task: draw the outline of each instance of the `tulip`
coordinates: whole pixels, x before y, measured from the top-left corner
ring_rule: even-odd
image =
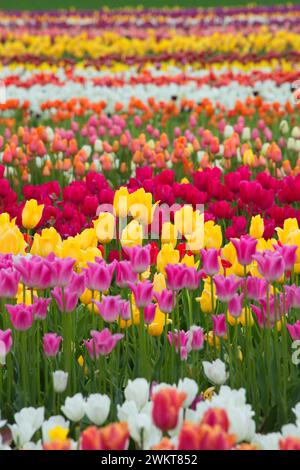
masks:
[[[108,243],[114,238],[115,234],[115,219],[114,215],[108,212],[103,212],[101,213],[100,213],[97,220],[93,222],[96,231],[96,235],[99,242],[103,244],[107,244]]]
[[[127,321],[131,319],[131,312],[130,301],[123,301],[121,305],[121,309],[120,314],[121,318],[125,321]]]
[[[201,250],[202,259],[203,267],[204,272],[209,276],[213,276],[218,273],[220,269],[219,260],[219,252],[215,248],[211,248],[207,250]]]
[[[201,425],[205,424],[212,427],[216,426],[220,426],[220,427],[223,431],[228,432],[230,426],[230,422],[229,421],[228,416],[225,410],[221,408],[209,408],[205,413],[201,421]]]
[[[32,325],[34,320],[34,310],[33,306],[27,306],[21,302],[20,304],[14,305],[7,304],[6,307],[9,314],[11,322],[15,329],[21,331],[25,331],[29,329]]]
[[[193,324],[190,328],[189,333],[189,338],[188,342],[190,345],[191,349],[197,351],[203,349],[204,341],[204,333],[202,328],[198,326],[194,325]]]
[[[98,429],[94,427],[90,427],[83,431],[81,435],[81,442],[80,446],[81,450],[124,450],[128,447],[129,437],[128,424],[124,422],[117,423],[113,423],[105,427]]]
[[[16,296],[18,288],[18,284],[20,279],[20,274],[12,269],[10,268],[6,268],[8,269],[0,269],[0,298],[12,298]]]
[[[5,360],[6,356],[9,352],[11,349],[13,342],[12,337],[12,333],[11,329],[3,330],[0,329],[0,364],[5,364]]]
[[[154,296],[158,303],[159,307],[159,308],[163,313],[167,314],[172,312],[176,303],[176,293],[166,289],[162,289],[161,293],[154,293]]]
[[[85,414],[85,402],[83,397],[81,393],[77,393],[72,397],[67,397],[63,406],[61,406],[61,409],[66,417],[72,421],[74,422],[78,422],[82,419]]]
[[[217,337],[222,337],[226,335],[226,318],[225,314],[224,314],[217,315],[213,315],[213,327],[214,335],[219,336]]]
[[[19,273],[21,282],[27,286],[27,288],[44,290],[52,286],[54,281],[54,274],[55,272],[52,264],[49,263],[44,259],[34,255],[30,258],[24,257],[19,257],[15,263],[15,268]]]
[[[50,302],[51,304],[51,299],[49,298],[45,298],[39,297],[34,296],[34,303],[32,304],[35,318],[41,320],[42,320],[46,319],[48,309]]]
[[[240,279],[233,275],[230,275],[226,277],[221,275],[219,275],[214,277],[214,281],[216,288],[217,297],[223,302],[229,302],[235,294],[241,283]]]
[[[118,317],[120,315],[123,301],[122,300],[120,296],[116,296],[110,296],[102,297],[101,303],[93,299],[93,303],[97,306],[99,313],[103,319],[107,322],[111,323],[115,321]]]
[[[118,341],[122,339],[124,335],[122,334],[113,334],[106,328],[100,332],[92,330],[91,333],[92,339],[88,341],[84,339],[84,343],[87,349],[89,354],[92,359],[97,358],[101,355],[108,355],[113,350],[116,345]]]
[[[62,337],[57,335],[56,333],[48,333],[43,336],[43,348],[44,352],[47,357],[53,357],[57,355],[62,339]]]
[[[287,304],[289,307],[296,308],[300,308],[300,287],[298,287],[294,284],[290,286],[285,285],[284,288],[286,294],[286,298]]]
[[[95,394],[90,394],[85,403],[85,413],[91,422],[99,426],[105,422],[108,417],[110,409],[111,400],[107,395]]]
[[[147,306],[152,301],[153,295],[153,285],[152,283],[148,281],[143,281],[145,282],[138,282],[136,285],[131,282],[128,284],[132,291],[134,295],[135,303],[138,308],[143,308]]]
[[[276,281],[281,278],[284,273],[285,269],[285,265],[283,257],[279,252],[273,252],[266,250],[262,253],[258,253],[252,257],[257,261],[258,267],[258,271],[267,281],[272,282]]]
[[[187,409],[188,408],[189,408],[194,401],[197,395],[198,391],[198,385],[195,380],[185,377],[187,378],[181,379],[179,380],[178,384],[177,389],[179,392],[183,392],[186,394],[186,398],[183,404],[183,408]]]
[[[239,240],[232,238],[231,241],[234,246],[236,250],[238,261],[241,265],[245,266],[249,265],[252,261],[253,255],[255,254],[256,250],[257,240],[248,235],[243,235],[245,236],[241,236],[240,240]]]
[[[300,322],[298,319],[293,325],[289,324],[286,324],[286,326],[288,330],[293,341],[298,340],[300,340]]]
[[[144,307],[144,320],[146,324],[149,324],[153,322],[155,317],[156,309],[157,308],[155,304],[151,303],[150,304]]]
[[[284,261],[285,267],[285,271],[292,271],[293,268],[297,258],[296,254],[298,246],[294,245],[290,245],[292,246],[285,245],[279,246],[277,245],[273,245],[276,253],[277,251],[282,257]]]
[[[23,209],[22,214],[22,224],[24,228],[28,229],[32,229],[38,225],[42,217],[43,212],[44,208],[44,204],[38,205],[37,201],[34,199],[29,199],[31,200],[27,201]]]
[[[148,245],[144,247],[136,246],[129,248],[124,247],[125,252],[129,258],[133,272],[137,273],[141,273],[145,272],[148,268],[150,264],[150,249],[151,249],[150,245]]]
[[[53,273],[52,286],[62,287],[66,287],[70,283],[73,276],[73,269],[75,262],[75,260],[69,257],[61,259],[60,258],[56,258],[51,255],[49,255],[46,259],[52,268],[53,269]]]
[[[132,220],[123,230],[121,234],[121,243],[122,247],[130,247],[138,245],[142,245],[143,237],[143,226],[136,220]]]
[[[66,390],[68,381],[68,373],[61,370],[58,370],[53,372],[53,383],[54,391],[57,393],[62,393]]]
[[[225,363],[220,360],[221,359],[216,359],[216,360],[212,362],[204,361],[202,363],[204,371],[204,373],[210,382],[211,382],[216,385],[223,385],[226,381],[228,377],[228,375],[226,372],[226,368]]]
[[[116,266],[116,284],[121,288],[127,288],[130,282],[135,282],[137,278],[137,273],[134,273],[132,269],[131,263],[128,261],[120,261]]]
[[[116,263],[112,263],[108,265],[102,261],[102,262],[93,263],[87,262],[88,267],[85,271],[86,275],[86,287],[93,291],[97,291],[104,292],[109,289],[112,281],[112,277],[115,269]]]
[[[158,428],[164,432],[169,431],[177,427],[178,422],[180,409],[182,405],[186,398],[186,392],[178,392],[175,388],[169,387],[159,390],[152,398],[153,405],[152,412],[152,418],[154,423]]]
[[[68,313],[72,312],[75,308],[78,302],[78,298],[77,293],[72,291],[68,288],[64,289],[64,292],[61,287],[55,287],[51,292],[52,297],[54,298],[60,311],[63,313]]]
[[[146,379],[142,378],[138,378],[133,380],[129,380],[125,389],[124,392],[125,397],[128,402],[133,401],[136,405],[139,412],[147,403],[149,399],[149,384]]]
[[[168,340],[171,345],[171,347],[174,343],[176,352],[178,352],[179,348],[179,340],[180,342],[180,356],[181,360],[187,360],[187,356],[191,349],[190,335],[189,332],[185,332],[182,329],[178,335],[178,331],[175,331],[174,334],[172,332],[168,332],[167,336]]]
[[[228,308],[230,315],[234,317],[234,318],[238,318],[241,314],[242,312],[243,294],[240,295],[236,294],[231,298],[230,302],[229,300]]]
[[[185,275],[186,267],[183,265],[174,264],[169,264],[165,267],[167,288],[173,291],[178,291],[185,287],[184,280],[185,282]]]
[[[247,297],[250,299],[256,300],[258,301],[266,297],[266,280],[255,277],[249,276],[246,281]]]

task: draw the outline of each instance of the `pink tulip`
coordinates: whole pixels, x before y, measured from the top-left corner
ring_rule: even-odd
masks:
[[[144,320],[146,324],[149,324],[153,322],[155,317],[156,309],[156,305],[152,303],[148,304],[150,305],[145,306],[144,311]]]
[[[133,272],[137,273],[141,273],[145,272],[148,268],[150,264],[150,249],[151,249],[150,245],[146,245],[145,247],[136,246],[129,248],[124,248],[125,253],[126,253],[129,258]]]
[[[128,261],[120,261],[116,266],[116,284],[121,288],[127,288],[130,282],[135,282],[137,278],[137,273],[134,273],[132,269],[131,263]]]
[[[266,297],[266,280],[255,277],[249,276],[246,281],[247,296],[249,299],[256,300],[260,300]]]
[[[20,274],[20,281],[24,284],[29,288],[34,288],[42,290],[51,287],[53,284],[53,273],[54,275],[53,267],[43,258],[34,255],[29,258],[23,256],[18,258],[17,262],[15,262],[15,268]]]
[[[46,319],[49,304],[51,303],[51,299],[49,298],[45,298],[39,297],[34,296],[34,303],[32,304],[33,308],[34,315],[36,319],[42,320]]]
[[[225,314],[222,314],[218,315],[213,315],[213,331],[215,336],[222,337],[226,335],[226,318]]]
[[[0,346],[1,344],[4,351],[4,356],[6,356],[9,352],[11,349],[13,341],[12,338],[12,331],[11,329],[3,330],[0,329]]]
[[[285,267],[285,271],[292,271],[293,268],[296,261],[296,252],[298,247],[294,245],[289,246],[287,245],[277,246],[279,245],[273,245],[276,252],[278,252],[282,257],[284,261]]]
[[[168,340],[171,345],[171,346],[175,345],[175,349],[177,353],[179,350],[179,342],[180,344],[180,356],[181,360],[187,360],[187,356],[191,349],[191,344],[190,346],[189,341],[190,333],[185,331],[181,330],[179,334],[177,330],[175,330],[174,334],[174,336],[172,332],[168,332],[167,336]]]
[[[53,281],[52,286],[62,287],[66,287],[70,282],[72,278],[73,274],[73,269],[75,262],[75,260],[71,258],[57,258],[50,255],[45,259],[53,269]]]
[[[137,284],[129,283],[129,287],[130,287],[134,295],[135,303],[138,309],[139,308],[143,308],[147,306],[147,305],[151,303],[153,296],[153,285],[152,283],[148,281],[143,281],[145,282],[138,282]]]
[[[82,274],[77,274],[73,272],[69,283],[68,284],[68,290],[73,292],[76,293],[77,297],[81,296],[85,290],[86,286],[86,276],[85,272],[81,273]]]
[[[167,314],[172,312],[172,311],[176,304],[176,294],[174,291],[174,300],[173,297],[173,292],[169,290],[165,289],[164,289],[159,293],[154,293],[154,296],[158,302],[159,308],[162,312]],[[174,301],[174,305],[173,307],[173,303]]]
[[[229,312],[232,317],[237,318],[241,315],[242,312],[243,294],[240,295],[236,294],[230,299],[228,306]]]
[[[121,308],[120,315],[123,320],[127,321],[131,319],[131,311],[130,302],[128,301],[123,301],[121,305]]]
[[[202,259],[203,267],[204,272],[209,276],[213,276],[218,273],[220,269],[219,258],[219,252],[215,248],[211,248],[206,250],[202,249],[201,250]]]
[[[294,284],[290,286],[285,285],[284,288],[286,295],[286,303],[287,303],[289,307],[296,308],[300,308],[300,287],[298,287]]]
[[[9,314],[10,318],[12,324],[15,329],[21,331],[25,331],[29,329],[32,325],[34,320],[34,310],[32,305],[28,306],[22,303],[14,305],[7,304],[6,307]]]
[[[119,295],[115,296],[103,296],[101,302],[94,300],[93,301],[93,302],[97,307],[102,318],[107,322],[111,323],[115,321],[118,317],[120,315],[123,301]]]
[[[222,275],[219,275],[214,277],[214,281],[216,288],[216,292],[218,299],[222,301],[223,302],[229,302],[236,293],[241,284],[241,280],[239,279],[234,275],[230,275],[226,277]]]
[[[52,297],[54,298],[60,311],[64,313],[69,313],[73,311],[77,305],[78,299],[77,293],[70,290],[70,289],[66,288],[63,294],[62,288],[60,287],[55,287],[51,292]]]
[[[245,266],[249,265],[252,261],[253,255],[255,254],[256,250],[257,240],[248,235],[242,235],[239,240],[232,238],[231,241],[234,246],[236,250],[238,261],[241,265]]]
[[[174,264],[169,264],[165,267],[167,288],[173,291],[178,291],[184,288],[184,283],[185,267],[184,265]]]
[[[104,292],[108,290],[110,286],[112,281],[112,277],[117,263],[114,262],[108,265],[103,261],[101,262],[92,263],[88,262],[87,264],[89,268],[85,270],[86,276],[86,287],[91,290],[94,291]]]
[[[202,328],[198,326],[194,325],[190,327],[189,335],[189,339],[188,343],[190,344],[191,349],[197,351],[203,349],[204,343],[204,333]]]
[[[298,319],[293,325],[289,324],[286,324],[286,326],[289,332],[292,339],[293,340],[300,340],[300,322]],[[1,335],[0,338],[1,340]]]
[[[123,338],[124,334],[113,334],[106,328],[100,332],[93,330],[91,333],[92,339],[88,341],[84,339],[84,343],[87,349],[89,354],[92,359],[97,358],[101,355],[107,355],[113,350],[117,343],[119,341]]]
[[[43,348],[44,352],[47,357],[52,357],[56,356],[59,350],[62,339],[62,337],[57,335],[56,333],[48,333],[43,336]]]
[[[277,281],[284,273],[285,269],[285,265],[284,260],[282,255],[277,252],[273,252],[268,250],[263,251],[265,252],[254,254],[253,259],[257,261],[258,269],[259,272],[267,281],[272,282]]]
[[[18,288],[18,284],[20,279],[20,274],[12,269],[10,268],[6,268],[8,269],[0,269],[0,298],[12,298],[16,296]]]

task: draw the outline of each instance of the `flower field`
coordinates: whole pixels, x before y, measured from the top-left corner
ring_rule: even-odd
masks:
[[[0,450],[300,450],[300,5],[199,9],[108,9],[84,11],[0,11]]]

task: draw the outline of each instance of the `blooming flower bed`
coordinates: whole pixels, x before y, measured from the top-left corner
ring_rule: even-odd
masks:
[[[300,166],[299,76],[300,12],[299,6],[211,10],[162,10],[158,16],[147,10],[90,11],[80,15],[74,12],[3,12],[0,17],[0,259],[0,449],[93,450],[151,449],[158,450],[300,449],[300,401],[299,397],[300,293]]]

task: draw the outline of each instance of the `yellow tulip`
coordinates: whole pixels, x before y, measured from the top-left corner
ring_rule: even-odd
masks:
[[[282,244],[286,244],[287,240],[287,238],[290,234],[291,233],[298,230],[299,229],[298,222],[296,218],[289,218],[284,221],[283,229],[278,227],[275,229],[277,233],[279,240]]]
[[[163,312],[162,313],[158,306],[157,305],[155,316],[155,317],[152,323],[149,325],[147,330],[150,336],[160,336],[163,332],[165,324],[165,322],[170,325],[171,321]]]
[[[261,216],[259,215],[255,215],[257,216],[252,217],[250,226],[249,235],[257,239],[261,238],[263,236],[264,230],[264,222]]]
[[[28,229],[32,229],[37,226],[41,219],[43,213],[44,205],[45,204],[38,205],[37,201],[34,199],[29,199],[31,200],[27,201],[23,209],[22,214],[22,224],[24,228]]]
[[[76,235],[75,238],[79,243],[81,249],[85,250],[90,247],[97,247],[97,238],[95,228],[88,228],[83,230],[80,234]]]
[[[254,165],[256,158],[254,154],[253,153],[252,149],[248,149],[244,152],[243,157],[243,164],[251,167],[252,166]]]
[[[93,221],[94,227],[96,232],[96,236],[100,243],[104,244],[108,243],[114,238],[115,232],[115,219],[114,215],[108,212],[102,212],[104,213],[100,213],[97,220]]]
[[[166,287],[166,280],[164,275],[162,274],[164,273],[155,273],[154,275],[153,282],[154,292],[159,293],[161,293],[163,289],[167,288]]]
[[[142,187],[136,191],[130,194],[129,199],[129,211],[132,217],[143,225],[148,225],[152,223],[154,211],[158,203],[157,201],[153,206],[152,203],[152,194],[146,192]]]
[[[135,246],[138,245],[142,245],[143,237],[143,228],[141,224],[136,220],[132,220],[123,230],[121,236],[121,245],[127,247]]]
[[[56,247],[55,252],[56,256],[60,257],[61,258],[70,257],[76,260],[76,261],[80,261],[81,251],[79,241],[73,237],[68,237],[67,239],[63,241],[61,245]]]
[[[129,209],[129,198],[130,196],[127,188],[125,187],[121,187],[120,189],[115,192],[113,204],[114,208],[115,215],[118,217],[125,217],[128,215]]]
[[[195,262],[195,257],[192,255],[185,254],[183,258],[181,259],[180,264],[184,264],[188,267],[193,267],[197,269],[199,265],[199,260]]]
[[[222,231],[220,226],[219,225],[215,225],[213,221],[206,221],[204,225],[204,242],[205,248],[209,249],[210,248],[214,248],[219,249],[222,245],[223,238],[222,237]]]
[[[50,227],[42,230],[41,234],[35,233],[33,239],[33,243],[31,248],[30,253],[34,255],[38,255],[44,257],[48,256],[52,252],[54,252],[57,247],[61,246],[62,240],[59,234],[54,227]]]
[[[165,267],[169,264],[175,264],[179,263],[180,255],[179,251],[173,248],[174,247],[170,244],[164,244],[159,252],[157,256],[157,270],[162,273],[165,273]]]
[[[162,224],[161,239],[161,243],[164,244],[170,244],[174,246],[172,247],[175,247],[177,242],[178,232],[176,226],[174,225],[170,222],[166,222]]]
[[[9,215],[5,213],[0,215],[0,253],[17,255],[18,254],[25,254],[25,248],[27,245],[22,234],[19,229],[15,224],[15,220],[10,221]]]
[[[193,207],[189,205],[185,205],[174,213],[174,224],[178,232],[187,237],[187,235],[193,235],[199,223],[201,227],[201,225],[204,215],[198,211],[194,211]]]

